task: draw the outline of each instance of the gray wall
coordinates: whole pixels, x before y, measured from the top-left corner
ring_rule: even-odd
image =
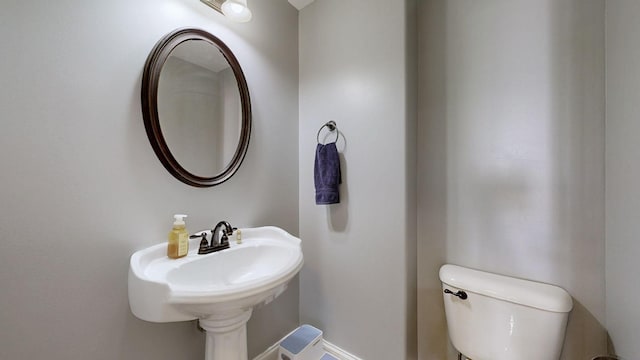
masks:
[[[576,306],[570,320],[564,359],[584,359],[604,351],[605,288],[604,195],[604,0],[485,1],[441,0],[419,1],[419,112],[417,177],[413,169],[416,124],[414,120],[413,2],[361,1],[320,0],[301,11],[299,42],[297,11],[284,0],[263,0],[250,3],[256,15],[250,24],[232,24],[196,0],[82,2],[70,0],[53,3],[11,1],[3,5],[0,46],[0,105],[3,130],[0,134],[0,195],[3,205],[0,217],[0,359],[161,359],[202,359],[205,340],[192,323],[152,324],[134,318],[128,308],[125,282],[130,253],[165,239],[174,212],[187,212],[191,231],[207,227],[224,218],[239,226],[278,225],[295,234],[299,225],[307,263],[301,275],[300,319],[325,329],[325,338],[364,358],[415,358],[413,339],[418,339],[419,359],[442,359],[448,351],[437,269],[446,262],[558,284],[573,294]],[[140,77],[146,56],[159,38],[177,27],[199,26],[221,37],[238,56],[247,77],[253,102],[254,126],[248,156],[236,176],[218,188],[196,189],[179,183],[164,170],[146,140],[139,105]],[[640,47],[637,43],[639,6],[635,0],[607,1],[607,165],[606,320],[615,350],[628,360],[640,357],[636,336],[640,322],[632,300],[640,294],[634,275],[638,243],[633,236],[640,201],[632,190],[640,175],[635,163],[637,126]],[[314,205],[312,171],[316,130],[329,119],[335,119],[345,135],[338,144],[343,154],[342,204],[327,207]],[[249,324],[249,356],[262,351],[298,324],[298,281],[280,299],[255,312]],[[417,182],[418,265],[415,258],[415,178]],[[418,305],[413,304],[416,272],[418,277]],[[298,99],[298,50],[300,45],[300,90]],[[415,308],[418,312],[418,337],[414,328]]]
[[[640,332],[640,314],[636,301],[640,296],[640,283],[637,278],[640,268],[638,257],[640,253],[640,243],[638,236],[640,229],[638,218],[640,211],[640,192],[637,187],[640,182],[640,164],[637,159],[640,152],[640,48],[640,2],[633,0],[607,1],[606,51],[607,55],[607,96],[606,169],[607,177],[606,192],[607,196],[606,209],[606,283],[607,303],[606,308],[607,326],[615,352],[627,360],[640,359],[640,344],[637,339]]]
[[[0,116],[3,125],[0,134],[0,203],[0,359],[203,359],[205,337],[195,329],[195,323],[153,324],[138,320],[130,312],[127,299],[127,273],[129,256],[135,251],[166,240],[174,212],[189,213],[188,228],[193,231],[212,226],[216,220],[227,219],[235,226],[277,225],[295,234],[298,230],[297,121],[298,103],[297,11],[285,0],[254,1],[250,4],[258,16],[249,24],[233,24],[198,1],[160,0],[115,0],[106,2],[70,0],[54,1],[4,1],[0,23],[0,80]],[[160,164],[146,138],[140,108],[140,82],[143,65],[150,50],[161,37],[177,27],[196,26],[216,34],[232,48],[246,73],[253,104],[254,126],[247,158],[237,174],[222,186],[206,189],[191,188],[175,180]],[[280,299],[255,312],[248,328],[250,357],[266,349],[298,324],[298,281]]]
[[[556,284],[572,293],[575,306],[571,315],[563,355],[564,359],[589,359],[606,348],[604,273],[604,0],[576,0],[510,1],[430,0],[420,3],[420,20],[419,171],[419,334],[421,359],[443,359],[445,350],[441,338],[445,332],[436,270],[443,261],[483,270]]]
[[[415,29],[411,28],[415,23],[407,14],[415,14],[413,1],[362,0],[358,1],[322,0],[314,3],[300,11],[300,136],[299,141],[300,195],[300,230],[305,256],[305,265],[300,276],[300,320],[323,329],[327,340],[364,359],[415,359],[415,282],[416,270],[415,241],[415,173],[414,152],[415,124],[413,96],[414,67],[410,66]],[[313,165],[317,131],[327,120],[335,120],[343,136],[337,143],[342,155],[341,203],[334,205],[314,205]]]

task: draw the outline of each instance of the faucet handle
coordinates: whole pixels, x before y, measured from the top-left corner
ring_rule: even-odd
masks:
[[[228,245],[228,237],[226,233],[227,232],[223,232],[223,234],[220,240],[220,245],[225,246],[223,245]]]
[[[206,235],[206,231],[204,231],[199,234],[196,234],[189,236],[190,239],[201,238],[201,240],[199,246],[199,254],[201,254],[208,249],[209,245],[209,241],[207,239]]]

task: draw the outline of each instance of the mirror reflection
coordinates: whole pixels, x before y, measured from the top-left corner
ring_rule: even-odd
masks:
[[[204,177],[212,177],[222,172],[233,159],[240,141],[242,121],[242,109],[239,88],[233,70],[219,49],[205,41],[194,39],[180,43],[173,49],[162,67],[158,85],[158,117],[162,134],[176,161],[193,175]]]

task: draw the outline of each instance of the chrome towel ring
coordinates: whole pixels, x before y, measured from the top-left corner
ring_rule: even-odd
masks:
[[[336,121],[331,120],[323,125],[318,131],[317,134],[317,140],[318,144],[322,144],[320,141],[320,134],[323,128],[327,127],[330,132],[336,131],[336,139],[333,141],[337,143],[340,133],[335,122]]]

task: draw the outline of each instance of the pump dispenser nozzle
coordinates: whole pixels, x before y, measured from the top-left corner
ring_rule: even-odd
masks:
[[[188,216],[184,214],[175,214],[174,217],[175,218],[174,225],[183,225],[185,224],[184,219],[185,218]]]

